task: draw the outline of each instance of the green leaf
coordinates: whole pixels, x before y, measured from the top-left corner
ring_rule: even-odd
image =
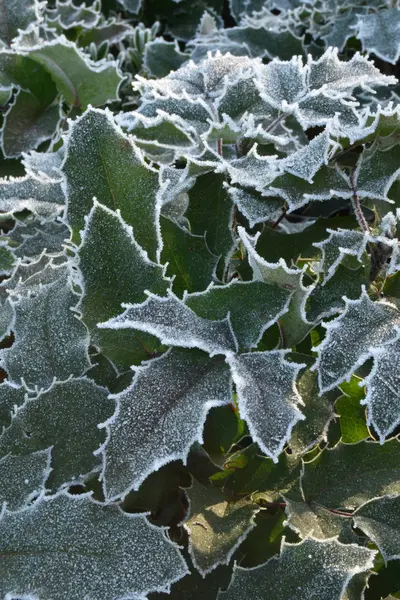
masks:
[[[235,565],[232,580],[227,591],[219,594],[218,600],[241,600],[244,594],[247,598],[258,598],[280,600],[309,600],[314,597],[320,600],[340,600],[347,585],[355,574],[360,573],[373,566],[374,551],[351,544],[342,544],[335,539],[320,541],[311,538],[307,538],[299,544],[288,544],[283,541],[280,557],[274,557],[262,565],[251,569],[245,569]]]
[[[118,99],[118,90],[121,83],[122,77],[114,61],[105,61],[99,65],[95,63],[77,47],[75,43],[68,41],[64,36],[60,36],[54,40],[26,49],[22,48],[18,49],[21,54],[25,52],[33,60],[41,65],[48,72],[58,89],[69,103],[85,110],[89,104],[96,106],[101,106],[114,99]]]
[[[256,347],[265,330],[276,322],[287,310],[291,295],[291,291],[260,281],[243,282],[233,279],[229,284],[222,286],[216,286],[210,285],[208,289],[203,292],[184,295],[184,303],[200,317],[215,320],[222,319],[229,313],[232,327],[239,345],[242,349],[248,349]]]
[[[26,176],[16,178],[0,179],[0,210],[12,213],[22,211],[26,209],[43,217],[53,217],[59,214],[63,210],[65,202],[65,198],[60,181],[42,177],[41,178],[31,175],[24,175]]]
[[[90,108],[83,116],[72,123],[68,139],[68,148],[63,168],[66,179],[66,192],[68,200],[67,211],[68,221],[74,232],[74,239],[77,239],[79,229],[84,227],[84,218],[91,210],[94,196],[107,207],[113,210],[120,210],[122,219],[132,226],[135,239],[148,253],[151,259],[155,259],[159,242],[157,222],[158,209],[156,199],[159,187],[157,171],[147,166],[140,152],[130,139],[116,126],[109,112]]]
[[[296,423],[292,430],[289,443],[290,447],[297,457],[305,453],[321,441],[326,439],[328,427],[334,417],[334,401],[340,393],[334,390],[319,396],[318,383],[316,375],[308,369],[300,373],[297,382],[297,388],[304,404],[301,410],[306,419]]]
[[[20,89],[17,94],[13,103],[5,116],[2,132],[3,144],[3,151],[7,157],[13,157],[18,156],[22,153],[36,148],[45,141],[51,139],[56,132],[57,126],[61,118],[59,101],[43,108],[42,102],[29,91],[25,91]]]
[[[369,437],[369,432],[366,423],[365,410],[360,404],[365,395],[363,389],[359,384],[361,381],[353,375],[349,382],[342,383],[340,387],[344,394],[336,402],[335,407],[335,411],[339,416],[340,427],[342,436],[341,438],[343,443],[352,444],[356,443]]]
[[[163,247],[161,254],[161,262],[168,263],[167,274],[172,277],[174,274],[173,286],[174,292],[181,297],[185,291],[192,292],[203,290],[208,286],[213,279],[218,260],[218,258],[211,253],[207,245],[205,235],[193,235],[186,229],[182,227],[175,221],[161,216],[160,220],[162,241]]]
[[[285,351],[277,350],[266,352],[254,352],[228,357],[233,379],[236,386],[238,397],[238,405],[241,417],[246,421],[252,438],[260,447],[265,454],[277,462],[278,456],[289,439],[293,428],[297,422],[305,418],[299,410],[301,399],[296,387],[296,379],[300,370],[304,365],[289,362],[285,360]]]
[[[202,432],[208,411],[212,407],[230,403],[232,399],[232,394],[229,370],[220,356],[210,359],[206,354],[194,351],[171,350],[161,357],[147,362],[141,367],[135,367],[135,377],[131,386],[116,396],[112,396],[117,402],[116,414],[103,425],[108,431],[107,443],[103,449],[104,464],[102,476],[106,497],[111,499],[125,496],[132,489],[137,490],[146,477],[166,463],[179,459],[185,461],[193,442],[202,440]]]
[[[1,431],[10,424],[14,408],[24,403],[26,391],[24,387],[11,384],[10,382],[6,380],[0,384],[0,425]]]
[[[80,27],[84,29],[91,29],[97,26],[100,19],[100,3],[95,1],[92,6],[85,6],[83,3],[80,7],[73,4],[72,0],[67,0],[64,2],[61,0],[56,0],[54,8],[47,8],[46,17],[47,22],[50,26],[60,28],[66,30],[76,27]]]
[[[60,600],[67,595],[71,600],[81,600],[82,596],[111,599],[117,596],[142,597],[151,591],[158,590],[169,591],[170,584],[187,574],[187,568],[176,545],[168,540],[163,530],[150,524],[144,515],[125,515],[116,505],[103,506],[93,501],[86,495],[71,496],[66,493],[51,497],[45,497],[39,502],[23,511],[16,513],[4,512],[0,522],[1,540],[0,550],[3,557],[0,569],[0,591],[3,596],[39,594],[41,598],[52,598]],[[57,536],[54,536],[54,525],[57,521]]]
[[[98,329],[96,324],[121,313],[121,302],[142,302],[146,297],[144,290],[162,294],[167,290],[170,284],[163,276],[163,268],[149,260],[146,254],[134,239],[131,227],[127,226],[118,212],[114,212],[96,201],[85,221],[85,230],[81,232],[82,242],[78,250],[78,258],[84,293],[79,307],[82,312],[82,317],[89,330],[91,337],[91,344],[95,346],[103,353],[121,366],[121,356],[125,345],[127,354],[124,361],[126,368],[146,358],[142,345],[134,332],[124,332],[124,337],[120,332]],[[138,357],[131,362],[136,352]]]
[[[177,41],[171,42],[166,41],[161,38],[156,38],[156,39],[147,43],[145,47],[143,61],[144,67],[151,77],[161,78],[176,70],[185,62],[189,59],[189,55],[180,51]]]
[[[1,0],[0,11],[1,9],[2,16],[0,24],[0,39],[5,45],[10,46],[13,39],[19,35],[19,30],[24,30],[33,24],[37,24],[40,20],[40,3],[35,0]]]
[[[242,499],[235,502],[228,502],[220,490],[212,486],[204,486],[193,479],[192,486],[187,491],[189,501],[190,515],[184,525],[189,534],[190,541],[189,548],[194,565],[200,573],[204,576],[221,564],[228,564],[234,552],[254,526],[253,518],[258,509],[249,499]]]
[[[213,254],[217,256],[222,255],[225,260],[228,253],[233,249],[235,242],[232,234],[233,218],[233,206],[229,195],[223,184],[224,182],[224,176],[213,173],[207,173],[197,178],[195,185],[189,192],[189,207],[185,214],[191,225],[191,231],[195,234],[205,235],[207,244]]]
[[[394,340],[396,336],[395,326],[400,324],[400,313],[392,304],[382,301],[372,302],[363,288],[360,298],[356,300],[345,299],[346,306],[344,311],[338,318],[323,325],[327,331],[324,341],[317,347],[318,359],[315,365],[318,371],[320,391],[324,392],[332,389],[350,377],[358,367],[374,354],[374,349]]]
[[[123,329],[136,329],[159,337],[162,344],[187,348],[198,348],[213,355],[233,353],[236,349],[237,343],[230,323],[229,316],[217,321],[213,321],[197,316],[189,307],[170,292],[168,296],[162,298],[149,293],[146,301],[141,304],[122,304],[126,311],[119,316],[97,325],[101,328],[116,330]]]
[[[88,333],[85,326],[71,309],[77,304],[78,297],[72,290],[68,268],[62,265],[56,269],[52,268],[55,278],[52,282],[39,286],[35,294],[20,297],[11,301],[15,311],[15,322],[13,326],[15,341],[11,348],[2,350],[2,362],[11,382],[19,383],[23,380],[26,385],[33,388],[45,388],[50,386],[55,379],[64,380],[73,375],[78,376],[84,373],[90,366],[88,354]]]
[[[331,508],[339,508],[343,507],[352,509],[379,495],[400,493],[400,471],[399,467],[400,445],[396,438],[381,445],[377,442],[363,441],[353,445],[339,444],[331,450],[326,449],[314,460],[304,465],[304,473],[301,480],[304,497],[307,502],[312,501]]]
[[[310,536],[320,540],[324,540],[336,537],[341,543],[356,543],[358,538],[352,529],[352,521],[351,514],[348,515],[336,513],[314,503],[306,503],[299,500],[291,499],[289,494],[289,497],[285,497],[286,504],[287,524],[292,529],[302,538]]]
[[[15,456],[8,454],[0,459],[0,501],[3,506],[5,505],[9,511],[17,511],[26,507],[36,496],[40,496],[43,492],[45,487],[45,483],[51,470],[50,466],[51,458],[51,448],[24,456]]]
[[[400,496],[385,496],[373,499],[359,507],[353,515],[354,522],[355,526],[361,530],[376,543],[385,561],[398,560],[400,555],[399,535],[400,523]]]
[[[0,453],[4,454],[8,452],[24,456],[51,447],[52,467],[48,486],[54,491],[68,483],[80,483],[88,473],[99,467],[99,460],[92,455],[104,441],[104,434],[96,427],[113,413],[114,403],[108,399],[108,391],[88,379],[79,378],[63,382],[57,382],[48,390],[33,398],[27,397],[25,403],[17,408],[12,418],[11,424],[0,437]]]
[[[357,37],[362,41],[363,50],[374,54],[384,61],[395,65],[400,55],[400,49],[398,41],[398,31],[400,23],[400,18],[398,9],[395,5],[391,8],[363,15],[358,15],[358,20],[356,24]]]

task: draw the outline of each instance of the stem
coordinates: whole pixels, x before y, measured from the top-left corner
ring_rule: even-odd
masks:
[[[223,142],[222,138],[219,138],[217,143],[217,147],[218,155],[221,156],[222,156],[223,150]]]
[[[281,214],[279,217],[272,226],[272,229],[276,229],[280,223],[286,215],[287,209],[285,208],[284,207]]]
[[[364,232],[369,233],[369,227],[364,215],[360,202],[359,198],[356,191],[354,180],[354,169],[350,176],[350,183],[353,194],[352,195],[351,200],[355,216],[360,227]]]

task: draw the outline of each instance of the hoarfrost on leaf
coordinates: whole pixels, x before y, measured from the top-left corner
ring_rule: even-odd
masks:
[[[205,486],[198,482],[193,478],[191,487],[186,492],[188,496],[190,514],[184,525],[190,536],[189,550],[195,567],[204,576],[221,564],[228,564],[234,552],[255,525],[253,518],[258,509],[248,498],[236,501],[228,502],[222,491],[215,487],[209,485]]]
[[[3,597],[24,596],[46,598],[80,600],[84,597],[101,598],[105,600],[112,600],[117,597],[145,596],[152,591],[169,591],[170,585],[187,574],[188,570],[177,546],[168,539],[163,529],[151,525],[144,514],[131,515],[122,512],[117,505],[102,505],[91,500],[87,494],[71,496],[64,493],[43,498],[32,506],[16,513],[4,512],[0,524],[1,537],[0,550],[3,557],[0,568],[0,592]],[[57,536],[54,536],[54,526],[57,522]]]
[[[350,378],[351,374],[369,358],[374,355],[374,350],[394,340],[397,333],[396,326],[400,325],[400,314],[394,305],[383,301],[373,302],[368,296],[364,288],[359,299],[355,300],[346,300],[346,306],[344,311],[337,319],[324,324],[327,332],[323,341],[317,348],[318,358],[315,367],[318,371],[319,377],[319,384],[321,393],[332,389],[344,381]]]
[[[145,478],[165,464],[178,459],[185,461],[192,445],[195,441],[202,441],[202,431],[207,414],[211,407],[229,404],[232,400],[231,380],[229,370],[221,357],[210,358],[200,351],[185,351],[172,349],[161,357],[148,362],[135,369],[135,377],[131,386],[119,394],[112,397],[117,401],[116,414],[104,424],[108,432],[107,440],[102,450],[104,463],[102,479],[106,497],[112,499],[125,496],[131,489],[137,490]]]
[[[8,454],[0,458],[0,503],[3,507],[6,506],[9,511],[17,511],[22,509],[27,506],[30,501],[44,492],[45,484],[51,470],[50,466],[51,456],[51,448],[46,449],[23,456],[16,456]]]
[[[361,530],[376,543],[386,562],[393,560],[398,560],[400,555],[399,533],[400,527],[400,496],[383,496],[371,500],[362,505],[353,513],[354,525]]]
[[[218,600],[241,600],[245,594],[247,598],[271,600],[309,600],[314,597],[320,600],[341,600],[343,594],[347,585],[353,576],[372,567],[376,551],[361,547],[355,544],[342,544],[335,538],[322,541],[311,538],[307,538],[298,544],[289,544],[283,541],[279,557],[274,557],[262,565],[249,569],[235,565],[231,582],[227,591],[218,594]]]
[[[98,425],[112,415],[115,407],[114,402],[108,399],[108,390],[97,385],[89,379],[79,378],[63,382],[57,382],[48,390],[35,397],[27,397],[25,403],[17,408],[12,418],[10,426],[5,429],[0,437],[0,454],[12,453],[22,457],[31,455],[31,453],[51,447],[52,469],[48,484],[49,489],[55,491],[61,486],[82,481],[83,477],[100,467],[99,460],[92,455],[104,441],[104,432],[98,430]]]
[[[228,359],[232,372],[232,376],[237,390],[240,415],[247,422],[252,439],[257,442],[262,450],[276,462],[296,423],[304,418],[298,407],[302,402],[295,383],[300,369],[306,365],[288,362],[285,358],[287,351],[277,350],[273,351],[248,353],[230,357]]]
[[[167,297],[159,297],[150,293],[147,300],[141,304],[122,304],[126,309],[124,313],[104,323],[99,323],[98,327],[108,329],[135,329],[146,332],[159,337],[162,344],[187,348],[198,348],[207,352],[211,355],[233,353],[237,348],[237,342],[233,333],[229,317],[217,321],[213,321],[198,316],[170,291]]]

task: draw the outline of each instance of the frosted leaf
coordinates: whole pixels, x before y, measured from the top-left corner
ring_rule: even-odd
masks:
[[[388,149],[378,140],[369,148],[365,149],[358,162],[354,178],[354,184],[357,194],[361,198],[372,198],[388,202],[392,202],[388,197],[388,192],[400,174],[399,159],[400,161],[400,149],[399,145],[392,146]]]
[[[98,25],[100,18],[100,3],[95,1],[92,6],[85,6],[85,3],[78,6],[74,5],[72,0],[68,0],[64,2],[61,0],[56,0],[55,4],[53,8],[47,8],[46,13],[46,19],[49,26],[61,28],[67,30],[75,27],[79,27],[85,29],[91,29]]]
[[[0,504],[7,507],[8,511],[17,511],[23,509],[33,499],[44,491],[46,481],[51,470],[50,466],[51,456],[51,448],[24,456],[14,456],[10,454],[0,458]]]
[[[326,507],[337,509],[343,508],[352,509],[379,495],[400,493],[400,444],[396,438],[381,445],[377,442],[364,441],[354,444],[338,444],[332,449],[325,449],[313,460],[304,464],[304,470],[301,480],[303,496],[306,502],[314,502]]]
[[[105,104],[110,101],[118,98],[118,89],[122,80],[122,76],[117,68],[116,62],[105,60],[101,62],[94,62],[78,48],[76,44],[68,40],[63,36],[59,36],[51,41],[41,41],[40,45],[25,48],[16,46],[16,50],[22,55],[25,55],[41,65],[48,72],[67,101],[73,105],[86,109],[89,104],[96,106]]]
[[[316,539],[325,540],[337,536],[339,541],[343,543],[351,543],[357,541],[357,536],[352,530],[352,525],[351,518],[330,511],[325,508],[314,503],[306,503],[302,501],[285,496],[286,506],[285,511],[288,517],[286,524],[298,534],[302,538],[310,536]]]
[[[31,92],[20,89],[14,97],[14,101],[5,115],[2,131],[2,145],[5,156],[10,157],[17,157],[22,153],[38,147],[42,143],[52,138],[56,133],[57,127],[61,118],[61,105],[60,101],[53,103],[49,105],[38,98]]]
[[[285,172],[306,180],[312,183],[314,176],[324,163],[327,166],[330,152],[332,146],[332,142],[326,130],[312,139],[306,146],[301,148],[280,162],[280,167]]]
[[[361,263],[361,257],[366,248],[368,241],[368,236],[358,231],[341,229],[333,230],[328,228],[326,231],[329,233],[329,237],[321,242],[312,243],[313,245],[321,250],[322,256],[320,263],[314,266],[316,271],[324,273],[324,286],[330,279],[334,275],[338,267],[343,261],[346,256],[355,256]]]
[[[400,338],[399,333],[396,340],[373,351],[374,362],[373,367],[370,373],[366,378],[364,382],[367,388],[367,394],[361,404],[368,406],[368,424],[373,426],[379,436],[381,443],[384,443],[385,438],[395,430],[400,421],[399,395],[400,385]]]
[[[141,8],[142,4],[142,0],[119,0],[120,4],[129,12],[134,14],[138,14]]]
[[[41,6],[37,0],[2,0],[1,4],[2,16],[0,27],[0,39],[6,46],[10,46],[13,39],[19,35],[19,30],[25,30],[32,24],[38,24],[41,20],[40,10]]]
[[[266,221],[275,221],[282,212],[282,202],[280,199],[262,195],[261,193],[250,189],[241,189],[243,188],[229,186],[227,189],[232,198],[233,201],[239,209],[242,214],[249,220],[250,227],[254,227],[258,223],[262,223]]]
[[[15,256],[22,259],[27,258],[36,258],[44,252],[50,254],[56,254],[62,252],[64,243],[69,239],[70,233],[65,224],[57,221],[41,221],[34,219],[28,219],[23,222],[17,222],[13,230],[7,235],[8,239],[19,244],[14,250]]]
[[[63,168],[66,179],[66,192],[68,200],[67,219],[74,232],[75,237],[84,224],[84,217],[91,211],[94,196],[108,208],[120,209],[122,218],[133,227],[136,241],[148,252],[150,257],[154,259],[159,245],[158,232],[158,217],[157,194],[159,187],[158,173],[144,162],[141,152],[121,130],[115,125],[110,112],[89,108],[83,116],[72,123],[67,141],[68,149]]]
[[[366,503],[361,506],[353,513],[354,525],[365,533],[378,547],[386,562],[393,560],[398,560],[400,555],[399,533],[400,527],[400,496],[382,496],[384,497],[375,498]]]
[[[78,250],[78,261],[81,274],[79,281],[84,293],[79,306],[83,320],[90,332],[92,345],[96,346],[113,361],[113,353],[109,354],[110,336],[115,338],[117,344],[120,339],[119,333],[96,328],[97,324],[121,313],[121,302],[141,302],[147,297],[143,290],[149,290],[163,294],[171,284],[163,276],[163,268],[150,261],[147,255],[134,239],[132,230],[123,220],[118,212],[114,212],[95,201],[85,223],[85,228],[82,234],[82,242]]]
[[[6,380],[0,384],[0,434],[6,426],[10,425],[12,414],[15,408],[23,403],[25,398],[26,391],[25,387],[14,385]]]
[[[0,338],[1,340],[8,335],[10,335],[11,329],[13,323],[14,317],[14,312],[12,306],[7,298],[3,301],[5,302],[0,302]]]
[[[62,211],[65,203],[65,198],[60,181],[47,178],[37,178],[30,175],[17,178],[0,179],[0,210],[12,213],[21,211],[25,209],[29,210],[44,217],[54,217]]]
[[[189,294],[184,297],[184,303],[200,317],[214,320],[223,319],[229,312],[232,328],[240,347],[247,349],[255,347],[266,329],[271,326],[287,311],[292,293],[288,290],[259,281],[245,282],[234,280],[224,286],[216,286],[212,284],[203,292]]]
[[[141,304],[121,304],[126,308],[125,312],[118,316],[98,325],[99,328],[120,329],[131,328],[146,332],[159,337],[162,344],[187,348],[198,348],[207,352],[212,356],[216,354],[225,354],[236,351],[237,343],[228,317],[218,321],[212,321],[198,316],[180,300],[170,292],[168,296],[163,299],[150,293],[147,300]]]
[[[342,265],[338,266],[333,276],[327,281],[318,282],[313,289],[311,289],[306,301],[306,314],[309,321],[315,323],[319,322],[324,318],[329,317],[338,313],[342,312],[345,307],[345,298],[353,300],[359,299],[363,286],[368,286],[370,282],[370,268],[371,266],[369,258],[366,253],[363,256],[363,264],[358,268],[353,268]]]
[[[289,445],[294,455],[299,456],[305,453],[321,441],[326,440],[328,428],[334,416],[334,403],[339,394],[337,391],[332,391],[320,396],[318,388],[318,383],[316,374],[307,369],[299,375],[297,382],[297,388],[304,404],[301,411],[306,418],[296,423],[292,430]]]
[[[253,519],[254,515],[258,511],[256,506],[248,498],[239,500],[235,502],[228,502],[222,491],[212,486],[204,486],[193,478],[191,488],[186,490],[189,500],[189,517],[183,525],[189,534],[189,549],[194,565],[199,572],[204,576],[222,564],[228,564],[236,549],[255,526]]]
[[[352,373],[374,354],[375,349],[395,339],[396,335],[395,325],[400,325],[400,312],[392,305],[383,301],[376,302],[370,301],[364,287],[361,296],[358,300],[345,300],[346,304],[344,312],[336,319],[324,324],[327,332],[323,342],[317,347],[318,358],[315,367],[318,371],[320,391],[324,392],[332,389],[344,381],[349,379]]]
[[[260,234],[256,234],[253,238],[249,236],[243,227],[238,227],[238,232],[241,240],[247,250],[249,263],[253,271],[253,279],[260,280],[286,290],[292,291],[292,297],[288,312],[280,319],[280,324],[281,334],[285,347],[290,347],[301,341],[312,327],[312,324],[307,321],[304,307],[309,291],[303,284],[303,270],[288,268],[285,261],[281,259],[276,263],[270,263],[261,257],[257,252],[255,248]]]
[[[100,466],[99,459],[92,455],[104,441],[104,432],[100,431],[97,426],[112,415],[115,407],[114,402],[108,399],[108,390],[96,385],[92,380],[81,378],[61,382],[57,382],[48,390],[33,398],[27,398],[24,404],[18,407],[13,415],[11,424],[0,437],[0,454],[10,453],[24,456],[52,446],[52,470],[48,484],[49,488],[55,491],[61,486],[82,481],[84,476]]]
[[[355,27],[358,39],[362,41],[363,50],[374,54],[384,61],[394,64],[398,61],[400,54],[399,34],[400,28],[400,11],[396,6],[385,10],[381,10],[363,15],[358,15],[358,20]]]
[[[281,350],[262,352],[255,352],[228,357],[228,361],[231,367],[233,379],[237,389],[239,410],[242,419],[246,420],[253,440],[258,443],[263,452],[277,462],[277,458],[288,441],[292,430],[296,423],[304,418],[298,407],[302,402],[300,395],[296,387],[296,379],[300,370],[304,365],[289,362],[285,360],[286,351]]]
[[[102,450],[104,459],[103,481],[106,497],[113,499],[124,496],[132,489],[137,490],[145,478],[165,464],[178,459],[186,461],[190,448],[195,441],[201,442],[204,423],[208,412],[212,407],[227,404],[232,401],[232,393],[229,369],[220,357],[211,359],[203,353],[192,351],[171,350],[161,357],[145,363],[142,367],[135,367],[135,377],[131,386],[116,396],[112,396],[117,402],[116,414],[104,424],[108,432],[107,442]]]
[[[4,512],[0,523],[1,539],[0,550],[3,557],[0,569],[0,591],[3,597],[38,597],[43,598],[80,600],[84,597],[111,600],[117,597],[142,597],[155,590],[168,592],[171,584],[187,574],[187,567],[176,545],[166,537],[164,530],[149,523],[145,514],[125,514],[115,505],[104,506],[91,500],[87,494],[77,495],[60,494],[52,497],[45,497],[31,507],[17,513]],[[54,523],[57,523],[57,536],[54,535]]]
[[[67,261],[66,254],[61,254],[50,256],[44,253],[27,264],[19,260],[13,272],[11,277],[2,283],[2,287],[8,292],[11,298],[17,299],[21,296],[28,296],[33,293],[38,293],[43,285],[51,284],[58,280],[60,276],[60,270],[56,268]]]
[[[235,20],[239,21],[241,17],[245,14],[250,14],[263,8],[266,0],[229,0],[230,10]]]
[[[65,155],[65,147],[63,144],[57,151],[49,152],[37,152],[32,150],[28,153],[23,153],[22,162],[26,171],[36,177],[43,177],[43,175],[53,179],[62,178],[61,172],[61,168]]]
[[[206,243],[205,235],[193,235],[186,227],[182,226],[175,220],[161,217],[160,221],[163,246],[161,254],[161,262],[167,264],[166,274],[173,279],[173,291],[180,296],[186,291],[192,292],[205,289],[215,277],[215,272],[219,258],[212,253]]]
[[[322,541],[311,538],[307,538],[298,544],[288,544],[283,540],[279,557],[273,557],[264,564],[250,569],[246,569],[235,565],[231,582],[227,591],[218,594],[218,600],[241,600],[243,596],[257,600],[309,600],[314,597],[320,600],[340,600],[348,584],[353,576],[372,567],[376,551],[361,547],[355,544],[342,544],[335,538]]]
[[[156,38],[156,39],[147,43],[144,50],[143,64],[145,69],[151,77],[155,77],[160,78],[167,75],[172,71],[176,71],[179,67],[189,59],[189,54],[181,52],[177,41],[171,42],[166,41],[161,38]]]
[[[65,379],[72,375],[82,375],[89,367],[88,346],[89,342],[87,329],[71,309],[77,304],[78,296],[71,290],[68,268],[59,266],[60,276],[54,282],[39,288],[35,294],[11,301],[15,311],[15,322],[13,326],[15,341],[11,348],[2,350],[2,366],[7,371],[10,381],[19,383],[23,379],[27,386],[43,388],[50,386],[54,379]]]

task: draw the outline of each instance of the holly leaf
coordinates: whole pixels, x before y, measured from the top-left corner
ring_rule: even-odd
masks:
[[[44,177],[38,177],[31,175],[26,175],[22,177],[4,179],[0,179],[0,210],[12,213],[22,211],[26,209],[41,216],[49,218],[57,215],[63,210],[65,202],[65,198],[60,181]]]
[[[252,438],[260,447],[265,454],[277,462],[278,456],[289,439],[293,428],[297,422],[304,418],[298,407],[302,402],[295,383],[300,369],[305,366],[285,361],[286,352],[281,350],[263,352],[255,352],[231,356],[227,359],[231,367],[233,379],[237,390],[240,415],[247,423]]]
[[[108,391],[88,379],[79,378],[63,382],[57,382],[48,390],[33,398],[27,397],[25,402],[16,409],[9,427],[5,429],[0,437],[0,453],[4,454],[8,452],[23,457],[51,446],[52,468],[48,484],[49,489],[55,491],[60,487],[68,484],[82,482],[87,475],[99,466],[99,460],[92,455],[104,441],[104,433],[96,426],[112,415],[115,403],[108,399]]]
[[[341,439],[343,443],[351,444],[356,443],[369,437],[369,432],[366,423],[365,410],[360,404],[365,395],[363,388],[360,386],[361,380],[353,375],[349,382],[342,383],[340,387],[344,395],[337,399],[335,406],[335,411],[339,416],[340,427],[342,436]]]
[[[299,375],[297,382],[297,388],[304,404],[302,411],[305,419],[296,423],[292,431],[289,443],[290,447],[295,455],[299,456],[305,453],[322,440],[326,440],[328,428],[334,416],[334,403],[339,394],[335,389],[320,396],[318,388],[318,383],[316,374],[307,369]]]
[[[146,298],[145,289],[163,295],[171,283],[163,277],[163,268],[149,260],[147,255],[135,240],[131,227],[124,222],[119,212],[115,212],[95,201],[91,210],[85,221],[85,229],[81,232],[82,242],[78,249],[78,261],[82,279],[79,278],[84,291],[79,307],[82,313],[82,317],[90,332],[91,344],[96,346],[101,352],[120,365],[123,348],[126,347],[128,366],[139,363],[147,357],[141,344],[135,333],[112,331],[97,328],[97,324],[120,313],[122,302],[141,302]],[[137,359],[131,362],[136,349]],[[117,346],[116,355],[113,348]]]
[[[189,54],[180,51],[179,46],[176,40],[173,42],[166,41],[161,38],[157,38],[147,43],[144,50],[143,62],[144,68],[149,74],[152,77],[160,78],[168,75],[171,71],[175,71],[184,63],[189,60]]]
[[[90,108],[83,116],[72,123],[67,141],[68,147],[63,169],[66,178],[67,212],[68,221],[74,232],[74,240],[84,224],[84,218],[91,210],[94,196],[107,207],[114,210],[119,209],[123,220],[132,227],[136,241],[147,251],[151,259],[155,259],[159,242],[157,223],[158,211],[156,199],[159,186],[158,172],[147,166],[139,150],[133,143],[115,124],[109,112]]]
[[[100,3],[95,1],[92,6],[85,6],[83,3],[80,7],[73,4],[72,0],[68,0],[64,2],[61,0],[56,0],[55,4],[53,8],[47,8],[46,13],[46,19],[48,24],[52,27],[60,28],[66,30],[77,27],[89,30],[96,27],[98,25],[100,18]]]
[[[135,329],[149,333],[158,337],[162,344],[187,348],[198,348],[207,352],[212,356],[216,354],[226,354],[236,351],[237,342],[234,336],[228,316],[218,321],[212,321],[198,316],[171,292],[164,298],[149,294],[148,299],[141,304],[122,304],[126,309],[124,313],[103,323],[98,324],[98,327],[108,329]]]
[[[398,533],[400,526],[400,496],[385,496],[373,499],[359,507],[353,514],[354,524],[376,543],[385,561],[398,560],[400,554],[399,537]]]
[[[193,479],[191,488],[186,490],[189,500],[189,506],[190,514],[184,525],[189,534],[189,550],[194,566],[204,576],[213,570],[219,565],[228,564],[234,552],[255,525],[253,518],[258,509],[248,498],[239,500],[235,502],[228,502],[223,494],[219,489],[209,485],[205,486]]]
[[[329,229],[325,230],[330,234],[328,238],[320,242],[313,243],[313,246],[320,249],[322,254],[321,260],[313,267],[315,271],[324,273],[324,285],[333,277],[339,265],[342,264],[347,256],[354,256],[361,264],[361,258],[366,248],[368,241],[368,235],[358,231],[342,229],[335,230]]]
[[[308,600],[314,596],[321,600],[340,600],[349,582],[354,575],[372,567],[375,551],[352,544],[341,544],[336,538],[322,541],[311,538],[307,538],[299,544],[289,544],[283,541],[280,556],[272,558],[260,566],[250,569],[245,569],[235,564],[231,582],[227,591],[218,594],[218,600],[240,600],[245,595],[250,598],[260,598],[282,600],[289,600],[293,598],[297,600]]]
[[[301,483],[305,500],[314,502],[332,508],[345,508],[352,509],[377,496],[385,494],[398,494],[400,489],[400,471],[399,467],[400,443],[395,439],[381,445],[377,442],[367,441],[362,441],[356,444],[338,444],[334,449],[326,449],[310,462],[305,463]]]
[[[27,509],[16,513],[4,512],[0,523],[2,560],[0,570],[0,591],[3,596],[14,595],[22,596],[37,594],[44,598],[59,600],[66,595],[72,600],[80,600],[82,596],[103,598],[124,597],[142,598],[152,591],[159,590],[168,592],[171,584],[187,574],[187,567],[176,545],[167,538],[163,530],[150,524],[145,515],[123,513],[116,504],[105,506],[91,500],[87,494],[71,496],[64,493],[56,496],[45,497]],[[57,536],[54,536],[54,524],[57,520]],[[36,576],[32,580],[32,571]]]
[[[68,267],[62,265],[55,270],[54,281],[44,285],[39,285],[35,294],[10,299],[15,312],[15,321],[13,327],[15,341],[12,347],[1,351],[3,369],[7,371],[10,382],[19,383],[23,381],[29,388],[45,388],[50,386],[55,379],[64,380],[73,375],[78,376],[83,374],[90,366],[88,351],[89,342],[87,329],[78,317],[71,309],[77,304],[78,296],[72,289]],[[30,352],[33,346],[36,353]]]
[[[89,104],[96,106],[101,106],[112,100],[118,99],[118,90],[123,78],[114,61],[105,60],[101,63],[95,63],[73,43],[61,35],[50,41],[42,41],[39,45],[27,48],[16,45],[16,50],[22,55],[27,56],[40,65],[48,72],[58,89],[69,103],[85,110]]]
[[[20,32],[19,30],[26,30],[31,24],[36,24],[41,21],[40,8],[41,8],[40,3],[35,0],[2,0],[1,5],[2,17],[0,25],[0,39],[5,45],[10,46],[13,39],[18,36]]]
[[[51,460],[51,448],[24,456],[15,456],[8,454],[0,458],[0,501],[3,507],[6,506],[9,511],[17,511],[27,507],[32,500],[43,493],[45,487],[45,483],[51,470],[50,466]]]
[[[184,303],[200,317],[213,320],[221,320],[229,313],[232,327],[239,345],[242,349],[248,349],[256,347],[265,330],[274,324],[287,310],[292,295],[290,291],[261,281],[244,282],[233,279],[229,284],[222,286],[211,285],[203,292],[184,295]]]
[[[185,462],[191,446],[196,441],[202,442],[202,433],[207,414],[211,407],[231,403],[232,395],[229,370],[220,357],[210,359],[205,353],[171,350],[161,357],[147,362],[141,367],[135,367],[135,375],[132,385],[118,395],[112,396],[117,401],[117,408],[114,416],[102,425],[108,429],[107,442],[101,450],[104,462],[102,477],[106,498],[113,499],[125,496],[132,489],[137,490],[147,476],[169,462],[180,459]]]
[[[347,379],[369,358],[374,355],[374,348],[378,348],[395,339],[396,335],[395,326],[400,324],[400,314],[394,306],[387,302],[382,301],[374,302],[369,298],[364,287],[360,298],[356,300],[345,299],[345,310],[337,319],[323,324],[327,331],[325,338],[317,349],[318,358],[315,367],[318,372],[320,391],[324,392],[332,389]]]
[[[397,339],[391,343],[379,348],[373,353],[374,359],[373,367],[370,373],[366,378],[364,382],[367,388],[367,394],[365,399],[361,400],[361,404],[368,406],[368,425],[372,425],[379,436],[381,443],[395,430],[400,421],[400,413],[398,404],[400,377],[399,373],[400,363],[400,331],[398,331]]]
[[[6,380],[0,384],[0,425],[1,431],[10,424],[12,415],[14,408],[24,403],[26,391],[24,387],[15,385]]]
[[[205,289],[213,279],[219,258],[213,254],[208,247],[205,235],[193,235],[189,230],[182,226],[175,220],[161,216],[160,220],[162,243],[161,262],[168,264],[166,273],[173,278],[173,290],[178,295],[182,297],[185,291],[194,292]]]
[[[400,25],[400,15],[397,7],[393,7],[366,14],[359,14],[357,20],[355,27],[357,36],[362,42],[363,50],[374,54],[384,61],[395,65],[400,55],[400,46],[398,40],[398,32]]]

